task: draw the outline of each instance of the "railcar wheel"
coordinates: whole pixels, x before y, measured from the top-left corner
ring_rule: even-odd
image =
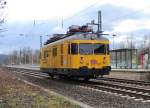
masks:
[[[66,77],[63,75],[58,75],[60,79],[64,79]]]
[[[52,78],[54,78],[54,74],[49,73],[49,76]]]
[[[59,78],[68,80],[68,79],[72,78],[66,75],[59,75]]]
[[[91,78],[86,77],[85,76],[84,81],[87,81]]]
[[[103,78],[103,75],[100,75],[100,78]]]

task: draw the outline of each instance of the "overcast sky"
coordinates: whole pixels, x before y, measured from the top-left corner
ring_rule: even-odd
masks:
[[[77,24],[81,25],[91,21],[92,19],[96,20],[97,16],[97,11],[100,10],[102,11],[102,15],[103,29],[106,32],[110,34],[110,36],[106,36],[112,41],[112,34],[116,34],[115,41],[116,45],[124,41],[128,38],[134,38],[134,40],[142,43],[144,35],[150,33],[150,0],[7,0],[7,6],[5,10],[6,22],[0,28],[7,28],[8,31],[0,34],[5,36],[0,38],[0,53],[8,53],[12,50],[21,48],[29,46],[35,49],[39,49],[39,36],[43,36],[44,42],[49,36],[45,36],[53,33],[62,33],[66,32],[68,26],[71,25]],[[62,18],[64,22],[64,27],[62,30],[61,26]]]

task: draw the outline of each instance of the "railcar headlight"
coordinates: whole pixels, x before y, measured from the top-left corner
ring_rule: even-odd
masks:
[[[103,60],[103,64],[106,64],[106,57],[104,57]]]

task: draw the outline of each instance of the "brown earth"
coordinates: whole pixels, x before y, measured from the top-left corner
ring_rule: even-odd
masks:
[[[0,68],[0,108],[80,108],[79,106],[65,100],[64,99],[54,95],[54,94],[45,93],[45,92],[38,88],[27,84],[20,80],[18,80],[18,78],[5,71]]]

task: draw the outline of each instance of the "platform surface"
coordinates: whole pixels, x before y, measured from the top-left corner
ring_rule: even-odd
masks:
[[[150,72],[150,69],[112,69],[112,72]]]

